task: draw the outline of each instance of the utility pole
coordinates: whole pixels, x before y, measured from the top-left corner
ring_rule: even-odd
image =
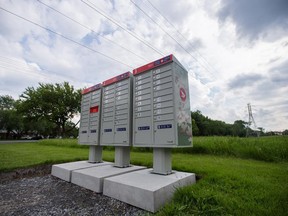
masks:
[[[252,113],[252,108],[250,103],[247,104],[249,117],[247,128],[246,126],[246,137],[250,136],[249,135],[249,131],[250,127],[252,124],[253,123],[255,130],[254,130],[256,133],[258,138],[260,135],[260,134],[258,130],[256,129],[258,129]]]

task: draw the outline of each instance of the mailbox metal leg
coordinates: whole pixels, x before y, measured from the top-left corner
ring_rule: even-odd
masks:
[[[152,172],[156,174],[167,175],[171,174],[172,172],[171,152],[171,149],[169,148],[154,148],[153,151],[153,170]]]
[[[122,167],[120,168],[129,167],[130,165],[130,149],[129,145],[128,147],[117,147],[116,145],[115,150],[115,161],[114,166],[117,167]]]
[[[89,147],[89,158],[88,162],[91,163],[101,163],[102,161],[102,146],[98,146],[92,145]]]

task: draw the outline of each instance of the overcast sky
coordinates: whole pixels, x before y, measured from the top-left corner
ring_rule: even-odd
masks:
[[[190,87],[191,111],[199,110],[211,118],[231,123],[239,119],[248,121],[247,103],[251,103],[254,117],[258,127],[263,127],[266,131],[288,129],[288,0],[218,0],[214,1],[202,0],[135,0],[131,1],[125,0],[106,1],[102,0],[66,0],[58,1],[40,0],[0,0],[0,95],[11,95],[16,99],[29,86],[37,86],[39,82],[46,83],[60,83],[66,80],[76,88],[88,87],[172,53],[183,65],[188,70]]]

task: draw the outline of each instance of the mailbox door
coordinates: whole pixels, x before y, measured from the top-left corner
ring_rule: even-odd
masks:
[[[98,145],[98,120],[99,116],[98,113],[91,113],[90,116],[90,122],[88,134],[89,134],[88,138],[88,142],[91,143],[95,143],[95,144],[97,143]]]
[[[153,136],[152,129],[153,131],[151,117],[147,117],[145,118],[136,118],[135,120],[134,141],[135,145],[145,145],[145,146],[149,145],[149,146],[153,145]]]
[[[153,110],[152,103],[152,71],[148,71],[138,75],[134,77],[134,85],[135,83],[134,92],[134,101],[133,99],[134,104],[133,117],[134,121],[133,140],[134,141],[133,145],[138,146],[149,146],[153,145],[153,137],[152,108]]]
[[[154,137],[155,145],[158,146],[164,145],[165,146],[170,145],[174,145],[175,143],[175,134],[174,121],[159,121],[161,122],[156,122],[154,125]]]
[[[87,120],[83,119],[81,121],[81,126],[79,132],[79,143],[83,143],[83,144],[88,142],[88,117]]]
[[[105,144],[113,144],[114,138],[114,113],[115,93],[115,85],[113,84],[102,88],[104,89],[103,90],[102,107],[102,111],[101,132],[100,145]]]
[[[81,108],[81,117],[80,121],[79,138],[79,143],[83,143],[84,144],[88,142],[88,138],[89,120],[89,113],[90,101],[91,95],[89,92],[88,94],[82,95]]]
[[[119,144],[128,144],[129,142],[129,138],[128,134],[129,130],[126,123],[126,125],[119,125],[115,126],[115,133],[114,140],[115,138],[114,142],[116,145]]]
[[[109,144],[113,144],[114,140],[114,126],[113,121],[108,121],[110,122],[103,122],[101,130],[102,140],[101,139],[101,144],[104,143]]]
[[[169,65],[162,66],[158,68],[153,71],[153,119],[154,123],[153,125],[154,129],[153,133],[155,146],[162,147],[160,146],[166,147],[175,145],[175,136],[174,113],[174,101],[173,88],[174,90],[173,83],[173,76],[171,63],[167,64]]]

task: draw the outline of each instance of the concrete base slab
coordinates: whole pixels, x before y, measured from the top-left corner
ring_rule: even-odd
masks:
[[[122,168],[116,167],[112,165],[107,165],[109,166],[101,166],[78,170],[72,172],[71,181],[73,183],[98,193],[102,193],[103,191],[103,183],[104,179],[110,177],[127,173],[143,169],[147,168],[146,167],[138,166],[133,166]]]
[[[165,205],[165,203],[171,200],[176,188],[182,187],[188,185],[196,183],[196,177],[194,173],[189,173],[174,171],[169,175],[160,175],[151,173],[153,169],[146,169],[108,178],[104,180],[103,194],[108,196],[130,204],[137,207],[144,209],[151,212],[155,212]]]
[[[113,164],[110,162],[94,163],[90,163],[87,161],[77,161],[75,162],[65,163],[61,164],[57,164],[52,166],[52,170],[51,174],[61,179],[66,181],[71,182],[71,175],[72,171],[91,167],[95,167],[109,165]]]

